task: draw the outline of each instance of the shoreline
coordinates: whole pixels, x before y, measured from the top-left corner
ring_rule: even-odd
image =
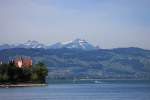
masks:
[[[47,86],[49,84],[45,84],[44,82],[44,84],[40,84],[36,83],[38,84],[34,83],[36,84],[32,83],[34,84],[30,83],[21,83],[19,84],[0,84],[0,88],[4,88],[15,87],[38,87]]]
[[[129,80],[134,81],[138,80],[140,81],[143,80],[141,81],[146,80],[150,81],[150,79],[78,79],[81,80]]]

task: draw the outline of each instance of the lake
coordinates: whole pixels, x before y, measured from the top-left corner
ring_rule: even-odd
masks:
[[[99,81],[95,81],[88,83],[75,83],[77,84],[70,83],[52,84],[47,85],[49,86],[41,87],[25,87],[19,88],[21,87],[11,88],[0,88],[0,100],[150,100],[150,82],[136,81],[112,81],[101,81],[97,80]]]

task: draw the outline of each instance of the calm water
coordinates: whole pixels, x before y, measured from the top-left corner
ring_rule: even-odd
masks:
[[[33,87],[15,88],[0,88],[0,100],[150,100],[150,83],[144,82],[125,82],[102,82],[95,84],[90,83],[86,84],[49,84],[48,86],[44,87]]]

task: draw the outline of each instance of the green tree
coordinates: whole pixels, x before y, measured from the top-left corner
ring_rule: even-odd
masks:
[[[2,79],[4,82],[8,82],[9,80],[9,76],[7,74],[3,74]]]
[[[7,82],[11,83],[18,82],[30,82],[30,81],[34,82],[38,82],[45,83],[46,81],[45,79],[48,74],[48,72],[47,67],[42,63],[40,62],[34,65],[35,66],[28,67],[26,66],[22,68],[16,67],[14,63],[4,64],[0,64],[0,82]]]
[[[38,77],[36,73],[32,73],[31,78],[32,83],[33,82],[37,82],[38,81]]]
[[[38,78],[39,82],[44,83],[46,82],[46,77],[48,74],[48,70],[46,66],[43,64],[45,63],[39,62],[36,64],[35,64],[34,68],[34,72],[35,72]]]
[[[30,81],[31,80],[32,70],[31,68],[27,67],[23,68],[22,67],[23,72],[22,76],[23,76],[24,81]]]

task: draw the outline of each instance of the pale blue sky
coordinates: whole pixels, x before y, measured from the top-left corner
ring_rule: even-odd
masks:
[[[21,43],[28,40],[36,40],[42,43],[50,44],[54,43],[58,41],[66,41],[74,39],[79,38],[87,40],[93,44],[98,45],[102,48],[132,47],[139,47],[147,49],[150,49],[150,0],[0,0],[0,44],[5,43]]]

